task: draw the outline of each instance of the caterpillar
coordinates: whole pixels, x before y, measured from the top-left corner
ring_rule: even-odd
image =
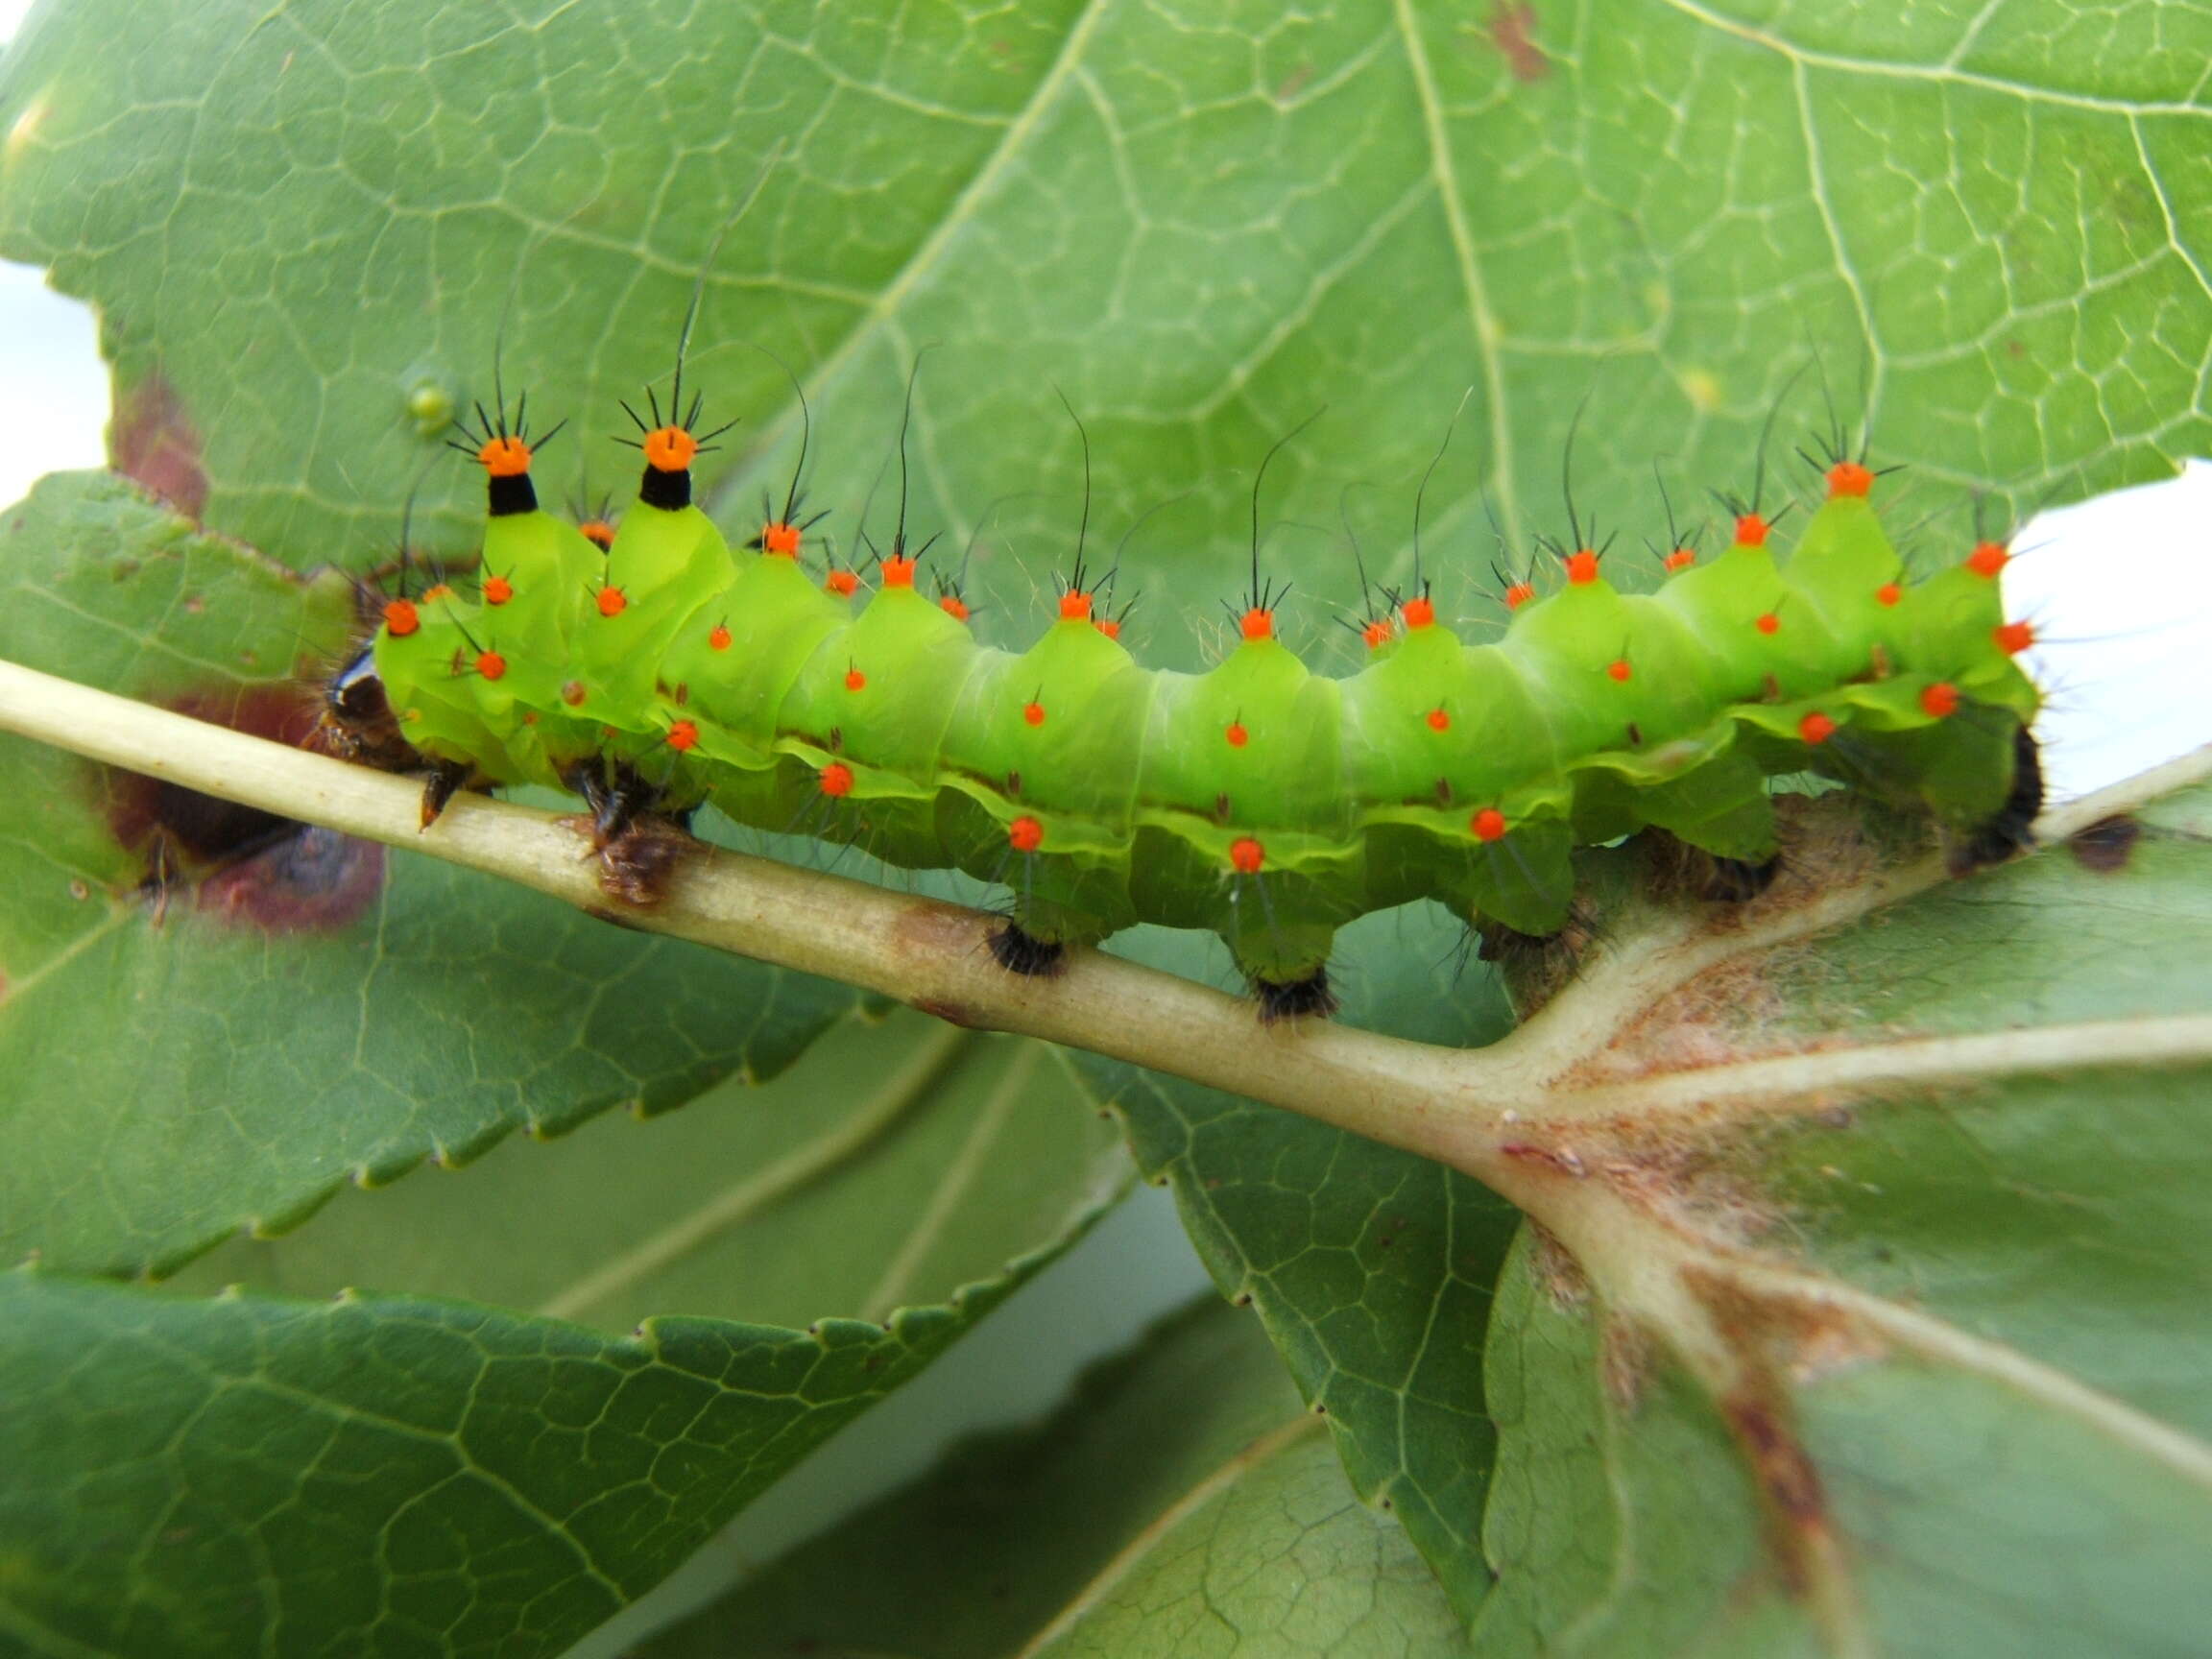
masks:
[[[677,373],[669,408],[632,414],[644,470],[618,527],[572,525],[539,506],[525,403],[482,410],[458,443],[485,470],[488,513],[470,591],[445,581],[381,602],[371,637],[326,690],[327,747],[374,766],[425,770],[425,827],[458,787],[546,783],[584,796],[610,891],[641,904],[661,893],[692,810],[709,802],[740,825],[859,843],[895,867],[961,870],[1012,895],[993,953],[1012,973],[1050,974],[1067,950],[1142,922],[1217,933],[1270,1020],[1333,1011],[1327,969],[1335,929],[1363,913],[1427,898],[1501,935],[1556,935],[1575,893],[1572,850],[1655,829],[1711,856],[1714,899],[1756,894],[1779,857],[1769,780],[1810,771],[1934,818],[1960,872],[2018,851],[2043,800],[2032,723],[2039,692],[2015,660],[2034,632],[2002,608],[2003,542],[1979,540],[1960,564],[1914,580],[1871,505],[1879,474],[1839,437],[1816,458],[1825,493],[1785,561],[1758,501],[1734,502],[1730,544],[1708,558],[1671,534],[1656,592],[1620,591],[1581,527],[1547,552],[1554,579],[1508,582],[1509,625],[1495,643],[1465,642],[1441,617],[1426,582],[1370,600],[1360,630],[1364,661],[1344,677],[1315,673],[1283,641],[1257,551],[1231,649],[1204,674],[1144,668],[1126,647],[1080,548],[1043,637],[1022,652],[978,643],[955,582],[925,595],[903,519],[871,571],[808,572],[797,486],[734,550],[693,499],[692,465],[714,438]]]

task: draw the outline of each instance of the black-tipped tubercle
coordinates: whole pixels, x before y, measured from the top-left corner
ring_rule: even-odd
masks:
[[[488,478],[487,495],[489,516],[493,517],[528,514],[538,509],[538,499],[531,477],[527,471],[510,475],[493,475]]]
[[[666,470],[648,465],[644,470],[639,489],[639,500],[646,505],[668,511],[679,511],[690,505],[692,497],[692,481],[689,469]]]

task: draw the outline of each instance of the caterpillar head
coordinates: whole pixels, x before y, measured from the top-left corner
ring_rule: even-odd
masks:
[[[323,684],[318,720],[309,739],[309,746],[334,757],[386,771],[404,772],[420,769],[425,761],[401,734],[374,660],[373,638],[364,639],[346,661]]]

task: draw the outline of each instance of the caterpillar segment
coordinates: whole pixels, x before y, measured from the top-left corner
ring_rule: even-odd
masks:
[[[1345,678],[1310,672],[1256,601],[1223,661],[1201,675],[1144,668],[1096,619],[1093,593],[1072,587],[1041,638],[1020,653],[978,644],[961,613],[916,589],[916,561],[897,542],[868,593],[807,574],[789,513],[735,552],[689,497],[694,435],[673,420],[645,433],[643,486],[605,550],[535,506],[521,439],[482,446],[492,504],[475,593],[438,589],[387,608],[373,661],[401,731],[421,755],[493,783],[555,783],[587,793],[614,890],[650,902],[667,858],[624,848],[642,813],[664,818],[709,801],[740,824],[854,842],[902,868],[954,868],[1009,890],[1011,920],[992,947],[1011,972],[1052,973],[1066,950],[1141,922],[1216,932],[1273,1018],[1331,1009],[1326,968],[1335,929],[1363,913],[1426,897],[1491,930],[1548,937],[1568,922],[1573,851],[1653,825],[1713,856],[1717,896],[1749,897],[1771,876],[1778,851],[1767,780],[1813,770],[1935,817],[1962,868],[2010,854],[2041,802],[2031,722],[2039,697],[2013,658],[2031,636],[2002,614],[2000,547],[1913,582],[1868,501],[1874,474],[1843,459],[1786,562],[1767,519],[1746,512],[1717,557],[1670,557],[1656,593],[1620,592],[1591,547],[1567,549],[1551,592],[1517,591],[1503,639],[1470,645],[1418,593],[1367,619],[1365,662]]]

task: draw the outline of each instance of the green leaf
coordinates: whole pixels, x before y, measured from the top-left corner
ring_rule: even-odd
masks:
[[[909,1378],[1010,1290],[1034,1263],[967,1290],[955,1306],[910,1310],[885,1325],[831,1319],[807,1332],[697,1318],[656,1318],[629,1340],[447,1301],[352,1297],[318,1304],[242,1297],[197,1301],[21,1270],[0,1277],[0,1642],[24,1654],[227,1655],[259,1651],[553,1655],[665,1575],[736,1509],[860,1410]]]
[[[1467,384],[1479,392],[1428,496],[1427,549],[1446,615],[1496,620],[1485,495],[1519,560],[1545,527],[1567,432],[1587,397],[1573,490],[1583,512],[1660,533],[1647,469],[1661,456],[1679,499],[1753,478],[1758,423],[1779,405],[1781,436],[1822,418],[1806,359],[1937,509],[1973,489],[2074,494],[2205,446],[2212,178],[2200,144],[2212,16],[2018,4],[1721,11],[1603,0],[1592,10],[1401,4],[1251,24],[1226,8],[830,9],[300,7],[48,4],[0,68],[0,248],[101,302],[123,390],[116,448],[132,469],[289,567],[376,557],[436,434],[423,410],[488,391],[492,357],[594,435],[617,428],[613,398],[664,370],[694,272],[776,138],[785,149],[707,281],[695,373],[745,426],[716,487],[733,524],[792,467],[800,412],[757,339],[793,363],[814,402],[818,497],[852,521],[891,452],[895,395],[919,346],[934,340],[910,435],[915,520],[978,545],[989,637],[1024,643],[1067,544],[1080,470],[1075,436],[1039,436],[1048,373],[1090,421],[1101,529],[1175,501],[1130,542],[1122,586],[1151,590],[1141,648],[1173,664],[1206,654],[1194,616],[1238,582],[1255,460],[1324,397],[1332,409],[1269,478],[1267,572],[1299,587],[1292,625],[1316,641],[1355,587],[1328,536],[1344,485],[1374,572],[1407,578],[1410,487]],[[1465,1614],[1479,1604],[1495,1414],[1506,1424],[1501,1493],[1595,1518],[1551,1553],[1521,1553],[1500,1506],[1486,1535],[1504,1578],[1484,1631],[1561,1650],[1912,1639],[1910,1574],[1956,1581],[1981,1538],[2049,1597],[2093,1559],[1997,1524],[2049,1516],[2049,1479],[2093,1515],[2115,1480],[2184,1543],[2199,1525],[2161,1480],[2201,1447],[2188,1085],[2112,1086],[2156,1018],[2203,1019],[2194,975],[2144,978],[2132,961],[2203,959],[2190,904],[2048,858],[1942,896],[1881,887],[1841,854],[1759,934],[1597,902],[1600,950],[1530,1032],[1592,1010],[1593,1064],[1647,1088],[1615,1117],[1532,1118],[1513,1155],[1559,1252],[1518,1257],[1496,1346],[1481,1347],[1507,1220],[1501,1204],[1432,1166],[1174,1085],[1129,1085],[1131,1127],[1149,1167],[1168,1173],[1221,1282],[1250,1289],[1308,1393],[1327,1403],[1361,1491],[1391,1498]],[[1863,1056],[1838,1085],[1769,1101],[1747,1083],[1710,1116],[1639,1114],[1798,1050]],[[2082,1605],[2144,1649],[2189,1612],[2170,1586],[2120,1608],[2128,1557],[2107,1529]],[[1924,1051],[1865,1021],[1869,1005],[1910,1033],[1983,1038],[1985,1072],[1911,1091],[1883,1070]],[[2002,1049],[2091,1006],[2121,1030],[2030,1080]],[[1592,1402],[1580,1417],[1526,1412],[1499,1380],[1552,1358]],[[1407,1011],[1434,1035],[1467,1041],[1499,1022],[1431,983]],[[2021,1374],[2055,1449],[2047,1463],[2003,1433],[1944,1435],[2022,1408]],[[2057,1617],[1983,1613],[1993,1648],[2078,1636]],[[451,551],[473,534],[457,469],[425,497]],[[2065,1441],[2084,1422],[2172,1455],[2080,1460]],[[1805,942],[1839,921],[1873,954],[1831,978]],[[1423,924],[1382,918],[1368,952],[1442,952]],[[1589,1479],[1584,1434],[1604,1431],[1647,1475]],[[1690,1286],[1719,1284],[1789,1317],[1733,1324]],[[1900,1194],[1840,1195],[1820,1171],[1862,1157]],[[1916,916],[1948,978],[1879,950]],[[2049,937],[2022,920],[2085,882],[2065,905],[2104,920]],[[1799,1019],[1781,1055],[1749,1053],[1752,1010]],[[487,935],[423,904],[422,935],[469,951]],[[451,992],[410,1005],[410,1033],[452,1019]],[[2083,1131],[2112,1102],[2138,1155]],[[1911,1397],[1926,1415],[1883,1446],[1872,1429]],[[1902,1466],[1933,1440],[1956,1451],[1940,1476]],[[1719,1505],[1730,1479],[1767,1509]]]
[[[191,1264],[175,1283],[208,1291],[233,1281],[289,1294],[328,1294],[351,1284],[435,1291],[625,1331],[657,1310],[803,1326],[828,1310],[878,1321],[900,1308],[947,1300],[960,1286],[997,1276],[1004,1262],[1065,1244],[1127,1186],[1132,1175],[1117,1131],[1058,1052],[1042,1044],[983,1036],[902,1010],[878,1027],[847,1021],[777,1080],[755,1087],[728,1082],[678,1112],[639,1123],[612,1113],[551,1143],[510,1141],[452,1180],[426,1176],[373,1194],[345,1194],[303,1230],[277,1240],[237,1239]]]
[[[2065,849],[1865,914],[1809,952],[1786,909],[1767,937],[1653,998],[1695,943],[1661,915],[1625,906],[1614,919],[1621,956],[1552,1003],[1549,1020],[1593,990],[1656,1009],[1585,1069],[1586,1093],[1524,1124],[1527,1156],[1578,1173],[1551,1241],[1523,1246],[1504,1281],[1487,1365],[1503,1452],[1483,1538],[1501,1581],[1475,1632],[1485,1654],[1841,1651],[2039,1654],[2186,1652],[2212,1617],[2198,1562],[2212,1546],[2212,1404],[2203,1286],[2212,1271],[2201,1104],[2212,1076],[2212,852],[2203,835],[2212,790],[2201,786]],[[1809,815],[1815,854],[1863,860],[1855,822],[1833,800]]]
[[[1465,1650],[1450,1608],[1400,1529],[1349,1497],[1317,1418],[1303,1408],[1253,1322],[1211,1302],[1162,1324],[1130,1355],[1091,1374],[1049,1424],[957,1448],[935,1471],[770,1565],[715,1604],[645,1646],[644,1659],[762,1659],[794,1652],[977,1659],[1021,1653],[1331,1655],[1334,1657],[1444,1655]]]
[[[1482,1359],[1493,1288],[1519,1218],[1512,1205],[1454,1170],[1285,1113],[1161,1075],[1086,1059],[1125,1118],[1138,1163],[1148,1178],[1170,1182],[1196,1247],[1222,1291],[1256,1309],[1304,1395],[1328,1416],[1359,1496],[1397,1514],[1464,1614],[1472,1612],[1490,1583],[1477,1538],[1496,1439],[1483,1391]],[[1425,1041],[1476,1044],[1501,1036],[1510,1020],[1496,983],[1485,972],[1460,973],[1460,926],[1432,909],[1370,918],[1346,933],[1347,1020]],[[1156,939],[1155,962],[1173,961],[1177,947]]]
[[[63,289],[97,299],[122,390],[117,452],[274,557],[300,566],[389,547],[401,501],[441,434],[422,411],[490,396],[498,341],[506,384],[572,418],[583,441],[547,480],[615,481],[616,399],[666,372],[694,274],[778,140],[758,201],[709,270],[692,370],[735,432],[718,497],[735,524],[792,467],[798,414],[769,347],[814,394],[816,493],[842,539],[890,451],[897,388],[917,348],[934,342],[914,412],[915,521],[965,538],[1001,495],[997,531],[1039,541],[1019,569],[986,553],[977,576],[1007,639],[1025,639],[1075,516],[1079,453],[1039,392],[1050,373],[1091,422],[1100,529],[1186,493],[1127,550],[1122,588],[1152,592],[1152,616],[1204,613],[1237,580],[1251,467],[1319,402],[1330,412],[1284,462],[1266,517],[1333,526],[1345,482],[1379,571],[1406,577],[1409,488],[1466,387],[1477,394],[1427,506],[1446,610],[1495,613],[1485,495],[1521,558],[1530,531],[1555,528],[1561,445],[1587,396],[1575,490],[1582,508],[1660,535],[1650,465],[1664,456],[1679,501],[1751,484],[1757,426],[1781,398],[1786,434],[1824,420],[1813,383],[1782,396],[1816,351],[1846,421],[1867,412],[1881,456],[1911,461],[1930,505],[1985,486],[2024,499],[2148,476],[2212,439],[2199,369],[2212,341],[2199,67],[2212,53],[2212,17],[2188,10],[2150,23],[2032,0],[1993,16],[1974,5],[1726,11],[1608,0],[1586,12],[1405,3],[1252,22],[1231,9],[838,7],[457,10],[425,0],[268,12],[242,0],[77,0],[42,8],[0,68],[0,253],[52,265]],[[1354,591],[1340,545],[1287,529],[1269,545],[1270,573],[1296,580],[1308,639]],[[472,545],[473,486],[457,461],[429,480],[447,547]],[[1149,621],[1153,656],[1195,656],[1183,628]]]

